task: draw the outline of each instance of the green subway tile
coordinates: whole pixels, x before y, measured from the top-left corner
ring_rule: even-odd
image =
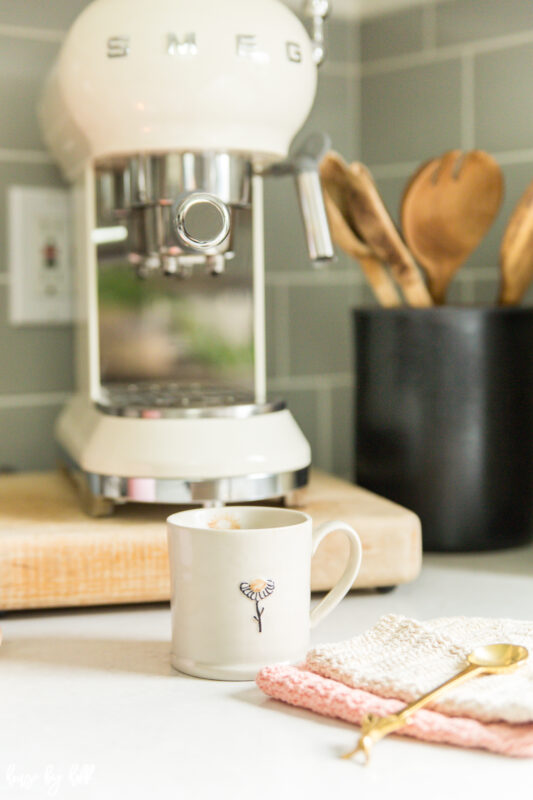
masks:
[[[533,75],[533,43],[514,47],[481,54],[475,58],[474,67],[475,95],[475,146],[492,151],[503,151],[532,147],[533,108],[530,83],[528,76]]]
[[[363,76],[361,104],[362,148],[363,160],[369,164],[409,161],[421,161],[433,155],[458,146],[461,136],[461,65],[457,59],[384,73]]]
[[[501,241],[510,217],[516,205],[527,186],[533,179],[533,161],[502,166],[505,184],[504,200],[499,215],[491,228],[479,246],[468,260],[467,264],[472,266],[495,267],[499,264],[499,254]]]
[[[8,221],[8,188],[13,185],[61,187],[65,185],[56,166],[44,164],[34,164],[7,162],[0,162],[0,272],[8,269],[7,257],[8,235],[7,231]]]
[[[400,227],[400,221],[401,201],[405,187],[409,179],[410,175],[406,174],[403,176],[397,176],[389,178],[380,178],[376,180],[376,184],[381,197],[390,215],[398,228]]]
[[[265,296],[266,345],[267,349],[267,375],[270,377],[277,377],[282,373],[279,353],[281,348],[287,346],[285,339],[281,314],[282,314],[281,307],[283,300],[282,293],[287,291],[285,287],[275,287],[267,286]]]
[[[481,278],[474,281],[472,294],[473,298],[472,301],[474,305],[482,305],[484,306],[497,304],[497,300],[499,292],[499,281],[496,279],[489,279]]]
[[[350,310],[354,303],[355,295],[354,286],[326,286],[318,285],[314,287],[290,287],[289,293],[290,337],[290,371],[292,375],[319,374],[327,374],[345,372],[350,369],[352,344]]]
[[[421,51],[423,44],[423,12],[421,8],[415,8],[366,19],[361,24],[361,57],[364,62]]]
[[[359,58],[360,45],[359,34],[359,25],[358,21],[350,20],[335,16],[335,7],[333,7],[333,15],[328,18],[326,25],[326,63],[355,63]]]
[[[37,406],[20,408],[0,408],[0,469],[29,470],[49,469],[55,466],[57,458],[57,447],[54,440],[53,428],[55,420],[60,410],[59,406]]]
[[[436,38],[438,46],[456,44],[520,32],[529,29],[533,29],[533,3],[522,0],[449,0],[436,6]]]
[[[38,124],[36,110],[37,103],[42,91],[43,81],[57,53],[59,45],[55,43],[30,40],[0,36],[0,106],[2,110],[0,117],[0,148],[33,149],[40,149],[44,148]]]
[[[0,394],[8,394],[61,391],[70,391],[73,387],[73,332],[71,326],[45,325],[21,326],[11,326],[8,319],[7,290],[4,286],[0,291]]]
[[[291,271],[297,269],[312,269],[308,256],[302,221],[295,189],[294,180],[290,177],[272,177],[265,180],[265,258],[267,271]]]
[[[67,29],[82,10],[89,4],[90,0],[54,0],[50,1],[42,0],[0,0],[0,24],[4,24],[49,29]]]
[[[302,131],[296,138],[296,144],[309,134],[318,131],[324,131],[330,134],[332,142],[332,147],[339,152],[348,160],[356,159],[356,124],[354,99],[356,88],[356,77],[347,77],[333,76],[323,73],[319,73],[317,95],[316,100],[310,115]]]
[[[372,289],[366,281],[354,287],[354,302],[353,300],[354,307],[364,308],[377,306],[378,304]]]

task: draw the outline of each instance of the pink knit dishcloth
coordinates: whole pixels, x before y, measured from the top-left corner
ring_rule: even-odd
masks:
[[[375,694],[348,686],[341,682],[323,677],[302,667],[275,665],[260,670],[255,682],[267,695],[292,705],[308,709],[329,717],[336,718],[359,725],[364,717],[369,712],[382,716],[396,712],[406,705],[403,701],[381,697]],[[421,710],[412,715],[410,724],[397,733],[423,740],[471,748],[479,748],[510,756],[533,757],[533,723],[513,724],[502,722],[483,723],[468,717],[450,717],[436,711]]]

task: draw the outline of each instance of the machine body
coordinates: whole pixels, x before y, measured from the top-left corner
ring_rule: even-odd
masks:
[[[108,513],[115,502],[225,503],[280,497],[306,483],[311,448],[283,403],[267,399],[264,288],[263,179],[278,172],[294,173],[312,261],[319,266],[334,257],[317,171],[317,159],[327,142],[314,136],[296,158],[288,159],[289,145],[310,112],[316,89],[316,66],[323,56],[322,24],[328,3],[306,3],[314,32],[311,40],[299,19],[279,0],[194,0],[94,0],[73,24],[47,81],[39,109],[44,138],[73,187],[76,220],[77,320],[76,340],[77,392],[58,419],[57,436],[68,464],[84,488],[89,512]]]

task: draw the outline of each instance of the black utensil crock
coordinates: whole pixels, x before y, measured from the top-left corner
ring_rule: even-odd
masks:
[[[439,307],[428,309],[367,309],[354,311],[356,350],[356,479],[360,485],[414,510],[421,518],[425,550],[440,551],[472,551],[510,547],[525,543],[533,539],[533,309]]]

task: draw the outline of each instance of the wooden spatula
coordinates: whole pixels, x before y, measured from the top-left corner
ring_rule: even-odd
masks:
[[[407,302],[413,306],[428,306],[433,303],[412,256],[401,239],[381,199],[370,174],[364,165],[357,163],[348,166],[337,153],[331,152],[322,160],[321,173],[324,179],[341,187],[345,201],[346,213],[353,229],[357,231],[362,241],[368,246],[375,257],[389,265],[393,278],[401,288]]]
[[[512,305],[518,303],[522,298],[533,278],[533,182],[531,182],[517,204],[511,216],[504,234],[500,250],[501,282],[499,301],[501,305]]]
[[[325,203],[333,241],[348,255],[358,261],[377,300],[383,307],[393,307],[400,306],[402,301],[391,278],[383,264],[373,256],[371,249],[360,239],[352,227],[347,208],[347,195],[344,181],[332,180],[328,173],[327,166],[323,171],[321,166],[321,177]]]
[[[492,224],[500,208],[503,196],[503,178],[500,167],[487,152],[476,150],[464,154],[459,150],[453,150],[423,164],[412,177],[406,187],[402,200],[401,215],[403,232],[409,248],[427,273],[430,292],[435,302],[441,305],[445,300],[448,286],[456,271],[478,245]]]

